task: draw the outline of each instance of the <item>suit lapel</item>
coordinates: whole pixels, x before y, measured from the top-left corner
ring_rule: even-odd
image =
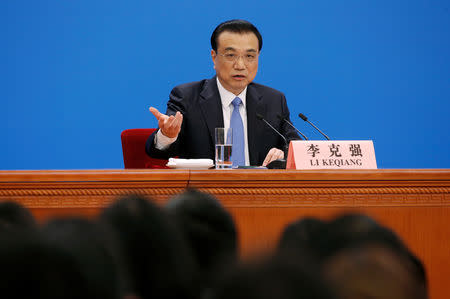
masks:
[[[206,123],[211,139],[212,144],[215,145],[215,127],[224,127],[224,124],[222,108],[220,96],[217,85],[216,76],[206,82],[200,94],[200,100],[199,102],[203,117]]]
[[[260,120],[257,119],[256,115],[260,114],[264,116],[266,115],[265,106],[263,105],[262,96],[258,92],[254,85],[250,84],[247,89],[246,105],[247,107],[247,131],[250,162],[251,165],[257,165],[259,160],[259,152],[262,147],[261,139],[263,125]]]

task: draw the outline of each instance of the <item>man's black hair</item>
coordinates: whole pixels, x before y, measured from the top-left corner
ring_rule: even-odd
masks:
[[[311,217],[306,217],[298,220],[287,225],[282,233],[278,246],[278,251],[294,251],[303,252],[305,251],[309,254],[313,256],[317,253],[314,247],[314,240],[315,240],[321,237],[320,232],[325,228],[327,224],[323,221],[319,219]]]
[[[114,253],[110,247],[110,243],[109,232],[103,229],[93,221],[77,217],[65,218],[52,219],[43,226],[41,231],[46,240],[54,247],[66,252],[71,256],[84,277],[88,280],[90,286],[86,292],[86,298],[109,298],[111,299],[123,297],[121,281],[119,274],[120,273]]]
[[[31,229],[37,229],[37,224],[33,216],[29,210],[25,207],[17,202],[9,201],[0,202],[0,232],[3,231],[14,228]]]
[[[217,48],[218,38],[221,33],[226,31],[236,33],[242,34],[247,33],[254,33],[258,39],[259,43],[259,51],[261,51],[262,45],[263,43],[261,34],[255,26],[246,20],[235,19],[233,20],[226,21],[218,25],[213,32],[211,38],[211,46],[213,50],[217,52]]]
[[[196,265],[189,248],[181,233],[163,209],[158,206],[152,201],[142,196],[130,194],[120,198],[102,211],[99,221],[114,231],[118,239],[120,251],[123,255],[123,261],[128,273],[129,293],[142,298],[152,298],[177,299],[198,298],[197,289]]]
[[[100,298],[91,294],[92,285],[88,277],[85,275],[73,256],[68,252],[59,247],[55,246],[40,234],[32,230],[18,228],[4,231],[0,233],[0,284],[1,298],[17,299],[28,298],[36,298],[57,299],[61,298],[74,299],[82,298],[85,299],[91,299]]]
[[[233,220],[230,214],[213,195],[192,189],[190,189],[185,192],[171,199],[166,205],[166,209],[178,225],[192,249],[195,258],[199,266],[202,282],[206,287],[214,280],[215,276],[225,268],[235,263],[238,258],[238,252],[237,231]]]
[[[322,279],[318,269],[314,264],[310,264],[304,259],[298,256],[291,256],[287,254],[283,256],[275,256],[259,261],[243,264],[225,273],[212,289],[209,298],[214,299],[245,299],[249,298],[258,299],[332,299],[336,298],[327,282]]]
[[[427,284],[426,271],[424,266],[420,259],[412,253],[412,252],[400,238],[397,234],[387,227],[381,225],[369,216],[360,214],[345,214],[329,222],[323,230],[319,232],[320,237],[315,240],[313,247],[322,262],[342,251],[358,248],[362,250],[367,247],[372,246],[379,245],[391,250],[395,253],[409,260],[414,267],[414,272],[419,282],[427,289]]]

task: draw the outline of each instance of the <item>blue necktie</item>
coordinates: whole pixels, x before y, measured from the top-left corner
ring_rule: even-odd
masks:
[[[233,167],[239,166],[241,165],[245,165],[245,150],[244,131],[243,122],[239,110],[240,105],[242,102],[240,98],[236,97],[232,102],[234,108],[231,116],[230,125],[232,129],[232,138],[233,142],[232,149],[232,159]]]

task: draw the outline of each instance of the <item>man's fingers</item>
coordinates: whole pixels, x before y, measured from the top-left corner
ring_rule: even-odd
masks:
[[[163,118],[161,118],[162,122],[162,124],[160,124],[160,128],[164,131],[169,131],[171,126],[171,124],[174,118],[173,116],[167,116]]]
[[[161,114],[161,116],[158,123],[162,133],[166,136],[169,137],[176,137],[180,131],[183,118],[183,116],[178,110],[175,115],[166,116],[168,115]]]
[[[177,111],[175,115],[175,118],[179,120],[182,120],[183,116],[181,113],[182,112]]]
[[[168,129],[172,129],[174,126],[174,124],[176,120],[175,116],[172,115],[168,117],[166,121],[165,126]]]
[[[262,166],[265,166],[272,161],[274,150],[274,148],[273,148],[267,153],[269,154],[267,154]]]
[[[156,118],[159,122],[159,120],[162,114],[155,108],[154,107],[150,107],[149,110]]]
[[[178,112],[174,115],[169,116],[166,122],[167,126],[168,127],[172,128],[176,128],[181,126],[182,118],[182,114],[179,112]]]
[[[167,115],[160,114],[160,118],[158,120],[158,124],[159,128],[163,128],[162,129],[166,127],[167,122],[169,118]]]
[[[174,119],[172,126],[174,129],[178,130],[182,127],[181,126],[183,119],[183,115],[179,112],[177,112]]]
[[[268,153],[264,161],[262,166],[265,166],[271,162],[278,159],[283,159],[284,157],[284,153],[280,150],[276,148],[272,148]]]
[[[276,149],[276,158],[273,160],[280,159],[284,159],[284,152],[278,149]]]

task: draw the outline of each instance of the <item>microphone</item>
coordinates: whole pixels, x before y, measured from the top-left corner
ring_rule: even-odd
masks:
[[[300,112],[298,116],[303,120],[307,122],[311,125],[318,131],[328,140],[329,140],[331,139],[318,128],[312,123],[311,123],[305,115],[301,113]]]
[[[286,138],[277,130],[266,120],[264,118],[262,115],[257,113],[256,116],[259,120],[261,120],[280,136],[281,136],[284,141],[285,145],[284,152],[285,156],[287,155],[288,147],[288,143]],[[278,159],[269,163],[266,167],[270,169],[286,169],[286,160],[284,159]]]
[[[287,139],[277,130],[266,120],[264,118],[262,115],[257,113],[256,115],[258,119],[263,121],[265,123],[274,131],[280,136],[281,136],[285,143],[285,147],[289,146],[288,145]]]
[[[277,117],[281,120],[287,123],[293,128],[306,140],[308,140],[308,138],[301,132],[289,121],[285,118],[283,117],[279,114],[277,114]]]

